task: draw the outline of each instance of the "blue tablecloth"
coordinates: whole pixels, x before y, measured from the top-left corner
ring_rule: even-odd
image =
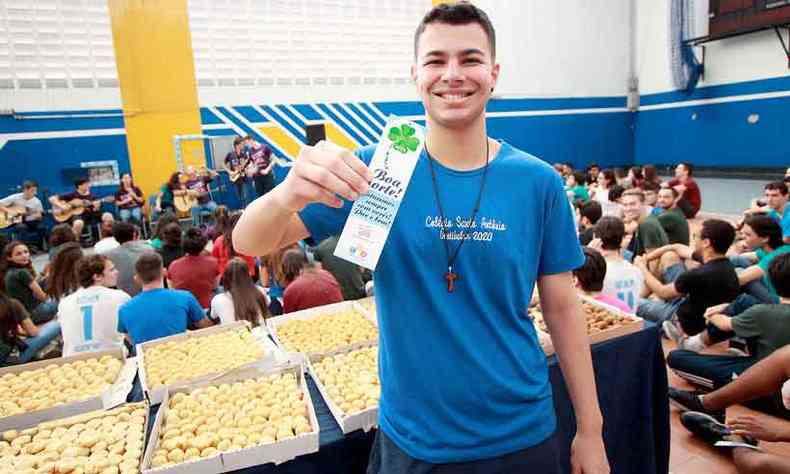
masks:
[[[645,330],[595,345],[592,350],[599,399],[604,421],[604,438],[613,473],[664,474],[668,472],[670,440],[669,410],[667,394],[667,376],[658,327],[649,324]],[[254,467],[235,472],[244,473],[291,474],[341,474],[364,473],[373,439],[373,433],[354,432],[344,436],[331,414],[312,380],[308,377],[308,385],[314,404],[320,427],[320,451],[277,466],[271,464]],[[549,361],[562,458],[566,472],[570,472],[570,446],[577,427],[570,400],[556,357],[552,356]],[[158,407],[153,407],[151,417],[152,421]]]

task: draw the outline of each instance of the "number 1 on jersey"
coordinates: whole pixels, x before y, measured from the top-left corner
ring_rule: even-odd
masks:
[[[88,341],[92,340],[92,321],[93,305],[87,305],[80,307],[82,313],[83,319],[83,324],[84,340]]]

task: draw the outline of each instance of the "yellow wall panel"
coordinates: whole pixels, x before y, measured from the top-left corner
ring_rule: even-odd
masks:
[[[302,146],[302,143],[294,139],[280,128],[280,125],[272,124],[260,127],[261,133],[270,141],[276,145],[288,155],[285,157],[292,160],[296,158]]]
[[[336,125],[332,122],[325,122],[325,128],[326,136],[328,140],[338,145],[348,149],[354,152],[359,146],[353,141]]]
[[[136,182],[146,194],[156,191],[176,168],[175,151],[172,139],[174,135],[201,134],[201,127],[186,0],[108,0],[123,108],[126,114],[125,123],[131,169]],[[184,142],[184,160],[186,164],[205,164],[202,142]]]

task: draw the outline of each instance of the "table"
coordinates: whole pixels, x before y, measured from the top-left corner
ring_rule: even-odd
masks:
[[[667,393],[667,374],[658,326],[646,322],[646,327],[641,331],[595,345],[592,351],[599,399],[604,421],[604,438],[613,473],[663,474],[668,472],[670,440],[669,407]],[[234,472],[248,474],[256,473],[275,474],[341,474],[364,473],[374,434],[359,431],[343,435],[312,380],[308,376],[307,381],[320,426],[320,451],[276,466],[272,464],[253,467]],[[571,403],[556,357],[549,357],[550,376],[558,425],[558,435],[565,472],[570,472],[570,448],[576,425]],[[155,416],[156,406],[152,411],[151,420]]]

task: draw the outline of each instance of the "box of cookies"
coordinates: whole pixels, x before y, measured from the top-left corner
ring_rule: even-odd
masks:
[[[137,354],[140,370],[140,381],[152,404],[157,404],[161,402],[166,388],[182,385],[191,381],[213,378],[220,374],[236,369],[263,363],[273,358],[273,354],[251,331],[249,323],[244,320],[158,339],[137,345]]]
[[[5,430],[0,443],[0,472],[27,473],[72,473],[76,472],[95,473],[112,472],[120,474],[136,474],[140,472],[149,412],[147,403],[126,404],[107,410],[90,411],[68,417],[49,420],[21,430]]]
[[[645,321],[634,315],[626,313],[619,309],[600,302],[586,295],[579,294],[581,309],[585,318],[587,334],[591,345],[641,330]],[[552,355],[555,351],[539,304],[530,308],[529,313],[535,326],[541,344],[547,356]]]
[[[281,349],[288,353],[302,353],[309,359],[314,360],[321,356],[348,349],[362,347],[372,342],[378,343],[378,327],[375,317],[360,309],[354,301],[345,301],[338,303],[312,308],[267,319],[267,325],[274,340]]]
[[[166,392],[155,419],[144,459],[144,473],[210,473],[225,472],[268,463],[280,464],[299,456],[317,451],[319,427],[301,364],[267,368],[246,368],[210,381],[195,382]]]
[[[344,434],[361,429],[366,432],[378,425],[378,410],[380,394],[380,382],[378,376],[378,345],[371,343],[356,349],[349,349],[329,355],[319,357],[308,364],[308,372],[314,380],[330,411]]]
[[[39,361],[0,369],[0,431],[32,426],[48,420],[113,406],[125,402],[137,371],[135,358],[126,359],[121,348],[107,350],[78,354],[67,357]]]

